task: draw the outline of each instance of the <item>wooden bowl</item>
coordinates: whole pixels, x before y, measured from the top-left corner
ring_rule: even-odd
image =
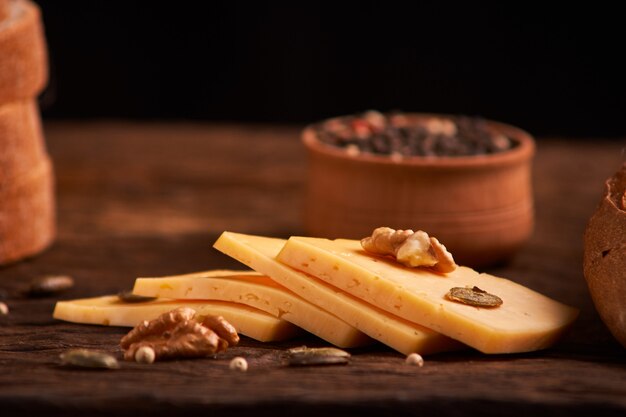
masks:
[[[306,233],[312,236],[359,239],[369,235],[375,227],[386,226],[399,229],[423,230],[440,240],[451,251],[457,263],[474,267],[480,267],[504,261],[511,257],[530,236],[533,228],[533,198],[531,182],[531,165],[535,147],[531,135],[515,127],[487,120],[488,129],[505,135],[517,143],[515,147],[502,152],[479,156],[443,157],[408,157],[398,161],[386,156],[362,153],[353,155],[340,148],[320,142],[313,126],[304,128],[302,139],[309,156],[309,172],[304,222]],[[407,114],[408,119],[416,122],[437,115],[419,114]]]

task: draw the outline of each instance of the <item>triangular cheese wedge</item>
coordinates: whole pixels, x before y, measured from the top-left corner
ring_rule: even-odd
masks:
[[[212,301],[213,302],[186,300],[187,301],[161,299],[138,303],[129,303],[120,301],[119,297],[112,295],[99,297],[62,301],[57,302],[52,316],[57,319],[77,323],[133,327],[145,320],[151,320],[164,313],[180,307],[189,307],[195,310],[199,316],[216,315],[222,316],[242,334],[262,342],[287,340],[299,334],[300,329],[288,322],[277,318],[262,311],[241,304]]]
[[[133,293],[137,295],[179,299],[219,300],[244,304],[258,309],[290,322],[337,346],[347,348],[373,343],[374,341],[351,325],[304,299],[267,277],[251,271],[214,270],[189,274],[154,278],[138,278],[135,282]]]
[[[531,351],[546,348],[553,344],[576,318],[578,311],[512,281],[486,274],[481,274],[463,266],[448,274],[437,274],[426,269],[405,267],[390,258],[374,256],[365,252],[357,240],[333,240],[303,237],[291,237],[276,258],[283,263],[315,276],[321,280],[364,301],[372,304],[392,314],[433,329],[486,353],[507,353]],[[503,305],[495,308],[480,308],[449,300],[446,295],[452,287],[475,287],[497,296],[503,300]]]

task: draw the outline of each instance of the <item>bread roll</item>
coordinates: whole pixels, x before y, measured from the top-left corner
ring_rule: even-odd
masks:
[[[584,258],[583,263],[584,273],[593,302],[601,318],[611,332],[622,345],[626,348],[626,162],[617,173],[606,181],[604,194],[598,207],[588,223],[584,238]]]
[[[46,159],[25,176],[16,179],[8,186],[0,186],[0,265],[33,255],[44,249],[53,241],[55,234],[54,187],[53,173],[50,161]]]
[[[9,12],[9,0],[0,0],[0,23],[8,16]]]
[[[8,2],[4,1],[8,15],[0,21],[0,104],[34,97],[41,92],[47,80],[47,57],[45,41],[39,8],[31,2],[26,0],[13,0]]]
[[[0,187],[10,183],[14,178],[23,176],[43,162],[47,157],[37,104],[32,99],[8,103],[0,106]]]

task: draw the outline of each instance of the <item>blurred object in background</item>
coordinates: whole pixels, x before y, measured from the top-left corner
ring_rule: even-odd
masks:
[[[9,0],[0,0],[0,22],[2,21],[8,16],[9,12]]]
[[[0,264],[11,262],[36,254],[51,243],[55,234],[55,212],[52,165],[46,151],[36,99],[47,81],[47,55],[39,8],[27,0],[0,0],[0,87]]]
[[[362,239],[381,226],[399,229],[422,230],[441,241],[450,251],[459,265],[482,268],[509,261],[531,237],[534,223],[534,207],[531,177],[535,143],[534,138],[518,128],[493,121],[450,118],[444,115],[405,113],[386,115],[371,111],[363,115],[341,116],[304,129],[302,139],[309,156],[309,171],[304,220],[305,234],[333,239],[340,238]],[[398,146],[386,156],[384,146]],[[485,147],[499,144],[488,152]]]

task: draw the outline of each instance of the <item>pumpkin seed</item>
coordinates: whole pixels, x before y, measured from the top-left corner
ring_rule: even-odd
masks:
[[[120,301],[127,303],[138,303],[147,302],[151,301],[156,300],[157,297],[142,296],[134,294],[130,290],[126,290],[118,293],[118,297]]]
[[[465,287],[455,287],[450,289],[446,296],[449,300],[477,307],[490,308],[498,307],[503,304],[503,300],[497,296],[489,293],[475,286],[473,288]]]
[[[67,365],[72,366],[88,368],[116,369],[120,367],[116,358],[103,352],[85,349],[72,349],[60,355],[61,360],[63,365]]]
[[[343,365],[349,363],[350,354],[343,350],[331,347],[313,348],[309,348],[305,346],[289,349],[289,357],[288,364],[291,366],[313,366],[336,365]]]
[[[73,287],[74,285],[74,280],[70,276],[60,275],[52,275],[39,278],[32,281],[27,292],[28,295],[35,297],[52,295],[64,291]]]
[[[344,356],[339,356],[315,355],[304,353],[300,353],[291,355],[288,362],[289,366],[316,366],[339,365],[344,365],[349,363],[349,358]]]
[[[342,357],[349,358],[351,355],[347,352],[340,349],[335,348],[331,347],[315,348],[309,348],[305,346],[293,348],[288,351],[290,355],[300,355],[319,356]]]

